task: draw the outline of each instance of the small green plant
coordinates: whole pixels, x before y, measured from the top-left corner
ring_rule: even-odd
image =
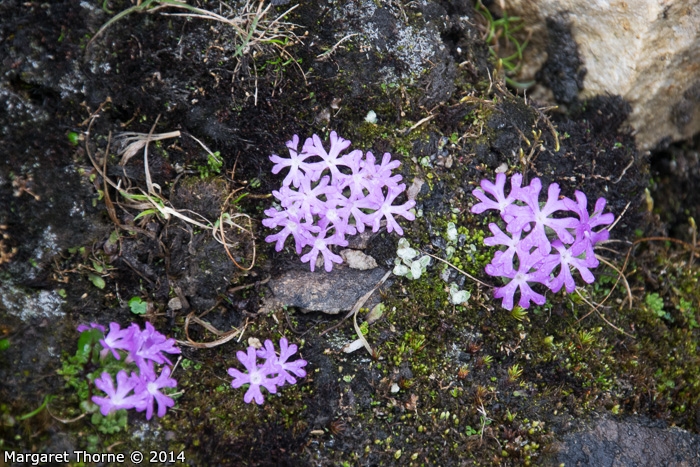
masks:
[[[657,316],[666,320],[672,322],[673,320],[669,313],[664,310],[664,302],[658,293],[653,293],[645,295],[645,303],[648,309],[652,312]]]
[[[410,280],[415,280],[420,278],[422,274],[426,271],[427,267],[430,263],[430,257],[426,255],[418,258],[419,254],[415,249],[411,248],[409,242],[405,238],[401,238],[398,243],[397,256],[393,273],[398,276],[404,276]]]
[[[699,327],[699,325],[696,316],[696,311],[694,307],[692,302],[684,299],[685,298],[680,298],[679,306],[678,304],[675,309],[678,309],[682,315],[686,320],[690,329],[695,329]]]
[[[468,425],[467,425],[465,429],[465,433],[467,436],[471,436],[480,435],[480,431],[477,430]]]
[[[520,366],[521,365],[517,364],[517,363],[508,368],[508,377],[509,381],[514,382],[518,380],[522,375],[523,374],[523,370]]]
[[[595,341],[595,334],[591,331],[583,331],[585,330],[579,331],[578,336],[578,337],[582,347],[590,347]]]
[[[147,313],[148,307],[148,302],[143,301],[140,297],[136,296],[130,299],[128,303],[131,312],[137,315],[143,315]]]
[[[197,169],[202,179],[221,174],[221,169],[223,165],[223,159],[220,155],[219,151],[208,154],[207,159],[206,165],[201,165],[197,167]]]
[[[80,142],[80,136],[77,132],[71,131],[67,133],[67,138],[70,144],[74,146],[77,146]]]
[[[526,319],[528,312],[527,310],[519,306],[514,306],[513,310],[511,312],[511,316],[517,321],[521,322]]]
[[[532,86],[534,82],[523,83],[517,82],[510,78],[518,72],[522,66],[524,58],[523,53],[528,44],[529,38],[521,43],[516,37],[516,33],[522,29],[524,25],[522,18],[515,16],[509,16],[504,10],[502,18],[495,19],[492,13],[483,5],[481,0],[476,3],[476,9],[483,17],[486,23],[485,41],[489,46],[489,50],[491,55],[497,62],[499,68],[505,69],[505,78],[507,83],[514,87],[523,89]]]
[[[450,294],[450,302],[455,305],[459,305],[463,304],[467,302],[471,296],[470,292],[466,290],[460,290],[458,286],[454,283],[452,283],[449,290]]]

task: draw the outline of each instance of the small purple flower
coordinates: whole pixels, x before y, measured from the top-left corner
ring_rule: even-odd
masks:
[[[567,198],[559,199],[560,191],[558,184],[549,184],[547,201],[541,207],[539,197],[542,186],[538,178],[533,179],[529,186],[521,187],[522,175],[516,174],[511,177],[511,193],[505,197],[504,188],[506,181],[505,175],[498,173],[495,184],[485,180],[481,182],[482,190],[474,190],[473,195],[482,202],[472,207],[472,212],[480,213],[488,209],[499,210],[511,238],[494,223],[488,225],[494,236],[485,239],[484,243],[489,246],[505,245],[506,249],[496,252],[490,264],[485,267],[489,275],[510,278],[509,284],[495,289],[494,297],[503,298],[502,307],[512,310],[515,292],[520,291],[520,307],[527,308],[531,301],[541,305],[546,301],[544,296],[532,290],[528,283],[540,282],[556,293],[564,287],[568,293],[572,293],[576,287],[571,268],[577,270],[585,282],[592,283],[595,279],[590,270],[598,265],[593,248],[595,244],[608,238],[610,232],[604,228],[595,232],[594,228],[611,224],[614,219],[613,213],[603,213],[606,203],[604,197],[597,200],[593,215],[588,216],[586,196],[579,191],[575,192],[576,201]],[[578,219],[557,213],[572,211],[577,214]],[[556,276],[549,278],[552,271],[557,271]],[[521,239],[523,232],[530,232]],[[492,195],[494,199],[487,197],[486,193]],[[550,254],[553,247],[556,251]]]
[[[313,166],[320,172],[326,169],[330,171],[333,181],[338,182],[342,175],[338,167],[346,165],[343,158],[339,158],[340,152],[346,149],[350,146],[351,142],[338,136],[333,130],[330,134],[330,140],[331,144],[330,149],[327,153],[320,139],[317,135],[307,139],[303,147],[303,152],[311,156],[316,156],[321,158],[322,162],[317,163]]]
[[[134,345],[134,331],[132,327],[121,329],[118,323],[113,322],[109,324],[110,330],[108,334],[100,342],[103,348],[99,356],[104,359],[110,351],[115,358],[115,359],[120,360],[120,356],[117,350],[123,350],[130,351]]]
[[[548,200],[542,208],[539,204],[539,195],[541,188],[541,181],[535,177],[527,190],[520,190],[518,199],[525,202],[526,206],[509,205],[505,211],[505,215],[512,216],[512,220],[508,221],[507,229],[510,233],[521,232],[531,223],[532,232],[522,240],[526,247],[535,246],[541,250],[543,254],[548,254],[551,250],[551,244],[546,234],[545,227],[551,228],[563,242],[569,244],[575,239],[567,229],[577,227],[578,221],[572,217],[565,218],[557,218],[549,217],[555,212],[568,210],[564,201],[558,199],[560,191],[558,184],[552,182],[548,189]]]
[[[307,365],[306,361],[301,359],[290,362],[286,361],[297,351],[297,345],[293,344],[289,345],[287,338],[283,337],[280,340],[280,354],[278,358],[273,343],[269,339],[265,341],[265,348],[257,351],[258,356],[272,362],[273,367],[278,371],[278,378],[277,385],[281,387],[286,383],[291,384],[296,384],[296,379],[290,373],[294,374],[298,377],[306,377],[306,371],[302,368]]]
[[[505,272],[509,272],[513,270],[513,262],[516,251],[520,243],[521,232],[517,232],[511,237],[504,233],[500,229],[495,223],[490,223],[489,228],[494,235],[495,236],[486,238],[483,240],[484,244],[490,246],[503,245],[509,247],[505,250],[496,252],[492,262],[493,266],[500,265],[504,267]]]
[[[262,387],[272,394],[276,394],[277,390],[277,377],[270,377],[277,372],[269,359],[263,366],[257,366],[257,357],[255,347],[249,346],[246,353],[239,351],[237,353],[237,359],[246,367],[247,373],[243,373],[237,369],[233,368],[228,369],[229,375],[234,378],[231,384],[233,388],[238,388],[245,384],[250,385],[244,397],[244,402],[249,403],[253,400],[259,405],[263,405],[264,397],[260,389]]]
[[[140,394],[143,399],[143,407],[136,407],[137,411],[146,411],[146,419],[151,420],[155,402],[158,406],[157,414],[159,418],[163,417],[169,407],[173,407],[175,403],[172,398],[159,391],[163,388],[173,388],[177,386],[177,381],[170,377],[171,370],[169,366],[164,366],[158,378],[155,378],[155,373],[152,368],[154,363],[150,362],[151,369],[150,373],[152,377],[145,377],[142,375],[139,379],[139,383],[134,389],[136,394]]]
[[[77,331],[81,333],[90,329],[97,329],[101,331],[103,334],[107,331],[103,325],[96,323],[93,322],[88,325],[84,324],[81,324],[77,326]]]
[[[266,340],[262,349],[256,351],[254,347],[249,346],[246,353],[238,350],[237,358],[245,366],[248,373],[244,373],[234,368],[229,368],[227,373],[234,378],[231,384],[233,388],[238,388],[245,384],[250,385],[244,397],[244,402],[249,403],[253,400],[260,405],[265,401],[260,387],[264,387],[274,395],[277,391],[277,387],[281,387],[287,384],[294,384],[298,381],[293,375],[300,377],[306,376],[306,371],[302,368],[307,365],[307,361],[300,359],[293,361],[288,361],[291,356],[297,352],[298,347],[294,344],[289,345],[287,339],[283,337],[280,340],[280,354],[278,355],[271,340]],[[257,363],[257,357],[265,359],[261,365]]]
[[[544,261],[549,264],[544,269],[548,269],[552,270],[558,265],[560,265],[560,271],[558,275],[549,282],[548,286],[552,292],[557,293],[564,285],[567,293],[573,293],[576,287],[574,279],[571,273],[571,266],[578,270],[583,280],[587,283],[592,283],[595,279],[589,268],[598,266],[598,261],[594,256],[583,259],[577,257],[586,251],[587,246],[585,242],[578,242],[567,249],[558,239],[551,244],[558,253],[552,254]]]
[[[536,292],[530,287],[529,283],[533,282],[546,283],[550,272],[539,268],[544,258],[538,249],[532,254],[522,249],[518,249],[517,254],[519,262],[518,271],[512,270],[508,272],[503,268],[497,268],[490,265],[486,265],[486,272],[491,275],[497,276],[501,276],[512,279],[509,283],[502,287],[496,288],[494,294],[494,298],[503,298],[502,306],[510,311],[513,308],[515,292],[519,290],[520,294],[519,305],[523,308],[528,308],[531,300],[538,305],[543,305],[547,299],[543,295]]]
[[[276,242],[275,251],[282,251],[285,242],[289,235],[293,236],[295,243],[295,247],[297,254],[301,254],[302,249],[309,244],[311,232],[318,232],[320,228],[302,220],[299,216],[290,211],[281,211],[282,215],[275,217],[275,227],[284,227],[280,231],[275,234],[266,237],[265,241],[269,243]],[[266,225],[265,221],[271,221],[271,219],[264,219],[263,224],[269,227],[270,222]]]
[[[405,189],[405,185],[401,184],[394,188],[389,188],[388,193],[386,197],[373,215],[369,216],[374,220],[372,222],[373,232],[378,232],[381,219],[386,218],[388,232],[396,231],[399,235],[403,235],[403,230],[394,218],[394,215],[400,215],[408,220],[415,220],[415,215],[409,211],[415,206],[415,201],[410,200],[402,205],[393,205],[395,198],[401,194]]]
[[[391,160],[391,154],[385,153],[380,164],[375,164],[375,157],[371,152],[367,152],[366,158],[362,165],[362,172],[364,177],[372,184],[380,189],[385,186],[391,189],[399,186],[399,182],[403,179],[401,175],[392,175],[392,171],[401,165],[400,161],[396,160]]]
[[[106,394],[106,398],[97,394],[92,399],[100,408],[103,415],[122,409],[134,409],[147,412],[147,420],[152,417],[154,401],[158,404],[158,416],[162,417],[167,409],[175,404],[172,399],[158,391],[165,387],[175,387],[177,383],[170,376],[172,363],[164,354],[179,354],[180,350],[176,347],[174,339],[169,339],[155,329],[151,323],[147,322],[143,331],[135,322],[123,330],[118,323],[113,322],[109,324],[110,332],[99,342],[102,347],[101,359],[111,352],[119,362],[123,369],[118,372],[116,378],[117,384],[115,388],[112,376],[107,372],[102,372],[101,377],[94,380],[95,386]],[[84,325],[79,326],[79,330],[104,329],[101,325],[92,322],[89,327]],[[158,377],[155,364],[162,365]],[[120,351],[126,353],[126,358],[122,358]],[[118,364],[111,362],[110,367]],[[139,370],[134,372],[131,368]]]
[[[577,202],[566,198],[564,201],[567,207],[579,216],[579,222],[575,229],[575,232],[577,241],[584,241],[586,244],[586,254],[594,257],[593,247],[597,242],[607,241],[610,232],[606,229],[602,229],[596,232],[593,228],[604,225],[610,225],[614,220],[614,215],[611,213],[602,214],[607,202],[604,198],[599,198],[596,202],[593,215],[589,216],[587,209],[587,198],[585,194],[576,190],[575,195]]]
[[[290,169],[289,172],[283,181],[283,186],[290,186],[299,187],[301,180],[305,178],[308,173],[313,172],[313,168],[305,160],[310,156],[305,153],[298,153],[297,150],[299,139],[297,135],[294,135],[293,139],[285,144],[289,148],[290,159],[282,158],[276,155],[270,156],[270,160],[275,164],[273,167],[272,172],[276,174],[286,167]]]
[[[379,164],[371,152],[364,154],[357,149],[344,154],[351,142],[338,136],[333,130],[330,134],[330,148],[326,150],[319,136],[315,135],[305,141],[300,154],[297,150],[299,139],[296,135],[287,144],[291,158],[287,160],[274,155],[270,159],[274,162],[273,173],[278,173],[284,168],[290,168],[281,188],[271,193],[279,201],[282,209],[269,209],[264,212],[268,217],[261,222],[268,228],[283,228],[276,233],[265,238],[266,242],[275,244],[276,251],[281,251],[289,235],[294,236],[296,253],[301,255],[302,262],[309,262],[312,272],[319,253],[323,253],[325,270],[331,271],[333,263],[339,263],[343,260],[327,247],[334,245],[347,246],[346,236],[364,232],[366,226],[372,227],[375,232],[379,229],[382,219],[386,219],[388,232],[395,231],[402,236],[403,231],[394,217],[398,214],[411,221],[416,217],[409,210],[416,204],[412,200],[400,205],[391,204],[406,189],[405,185],[399,184],[403,176],[391,172],[400,166],[400,161],[392,160],[390,153],[385,153]],[[304,253],[304,249],[310,246],[311,250]]]
[[[111,375],[106,372],[102,373],[101,378],[95,379],[94,383],[96,387],[105,393],[107,397],[93,396],[92,401],[99,406],[102,415],[107,416],[110,412],[122,409],[144,409],[145,401],[142,393],[129,394],[140,382],[139,376],[134,372],[129,377],[124,369],[117,374],[117,388],[114,387],[114,382]]]
[[[328,247],[334,245],[347,246],[348,242],[344,239],[340,233],[336,233],[329,237],[325,237],[329,231],[325,230],[318,233],[316,237],[310,237],[310,244],[313,248],[300,258],[303,263],[310,262],[310,271],[314,271],[318,254],[321,253],[324,260],[324,267],[327,272],[332,271],[332,263],[342,263],[342,257],[332,252]]]
[[[137,324],[131,324],[134,329],[134,333],[135,347],[128,357],[135,362],[142,370],[148,368],[147,363],[149,360],[159,364],[165,364],[172,365],[172,362],[163,353],[175,354],[179,354],[180,350],[175,345],[175,339],[168,339],[162,334],[156,330],[150,322],[146,322],[145,329],[141,332]]]
[[[505,173],[498,173],[496,177],[496,182],[495,184],[488,180],[482,180],[480,184],[482,190],[476,189],[471,193],[482,202],[477,204],[471,208],[471,212],[478,214],[490,209],[494,209],[499,211],[503,215],[506,208],[512,204],[517,198],[521,190],[522,175],[516,173],[511,178],[511,189],[508,196],[505,195],[504,190],[506,179]],[[486,194],[492,195],[494,199],[490,199]]]

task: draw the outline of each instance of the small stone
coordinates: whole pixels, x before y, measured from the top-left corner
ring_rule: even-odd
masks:
[[[182,305],[181,300],[177,297],[173,297],[175,298],[170,299],[168,303],[168,307],[170,310],[177,311],[182,309]]]
[[[348,265],[350,268],[360,270],[368,270],[373,269],[378,267],[376,260],[372,257],[360,251],[356,250],[348,249],[340,251],[340,255]]]

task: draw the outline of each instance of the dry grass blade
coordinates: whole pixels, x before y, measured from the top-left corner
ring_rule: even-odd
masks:
[[[373,293],[388,279],[392,272],[388,271],[379,281],[374,288],[361,297],[355,304],[348,314],[338,323],[330,328],[319,334],[321,336],[337,328],[351,316],[353,317],[353,324],[359,339],[371,356],[375,355],[371,347],[363,335],[358,325],[357,326],[356,316],[360,309]]]
[[[129,160],[141,150],[151,141],[156,141],[173,138],[177,138],[181,136],[181,131],[173,131],[171,132],[156,134],[133,132],[123,132],[115,136],[115,143],[122,147],[118,153],[122,158],[119,163],[120,166],[124,166]]]
[[[226,332],[220,331],[210,324],[200,319],[210,311],[208,310],[198,317],[194,312],[190,312],[185,319],[185,332],[187,340],[186,341],[176,340],[177,344],[195,348],[213,348],[226,343],[237,337],[242,336],[247,326],[247,321],[242,329],[236,329]],[[190,338],[189,333],[189,327],[191,322],[198,324],[214,334],[221,337],[220,338],[210,342],[197,342]]]
[[[630,338],[635,339],[634,336],[626,332],[620,328],[614,325],[609,321],[600,313],[599,309],[602,305],[602,302],[598,304],[595,304],[588,300],[582,295],[578,289],[576,289],[576,292],[581,299],[592,308],[592,311],[577,321],[577,323],[579,322],[591,313],[596,312],[601,319],[607,324],[614,329]],[[610,294],[605,298],[607,298]]]
[[[602,257],[596,254],[596,258],[618,273],[618,281],[615,282],[615,287],[621,278],[624,283],[627,293],[627,297],[630,303],[631,308],[633,301],[632,292],[629,284],[626,278],[622,272],[616,267],[611,263]],[[604,301],[608,299],[606,297]]]

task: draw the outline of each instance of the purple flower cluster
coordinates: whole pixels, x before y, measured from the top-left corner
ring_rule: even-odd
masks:
[[[281,387],[287,384],[295,384],[297,380],[293,375],[301,378],[307,375],[303,367],[307,365],[307,361],[300,359],[289,362],[289,358],[297,351],[297,345],[293,344],[289,345],[287,339],[283,337],[280,340],[280,353],[278,357],[271,340],[266,340],[262,349],[256,350],[253,346],[249,346],[246,353],[238,350],[237,355],[238,360],[245,366],[247,373],[242,372],[234,368],[228,368],[229,375],[234,378],[231,384],[233,388],[238,388],[245,384],[250,384],[244,398],[245,403],[250,403],[253,399],[259,405],[263,404],[264,400],[260,387],[264,387],[271,394],[277,394],[277,387]],[[258,358],[264,358],[262,365],[257,363]]]
[[[590,270],[599,264],[594,252],[595,244],[608,239],[609,231],[605,228],[592,230],[597,227],[610,225],[615,219],[612,213],[603,213],[607,201],[603,198],[597,199],[592,216],[588,212],[586,195],[579,191],[575,192],[575,201],[565,197],[560,199],[560,189],[557,183],[549,184],[547,201],[540,206],[539,197],[542,186],[539,178],[534,178],[528,186],[522,186],[522,174],[514,174],[510,180],[510,192],[505,194],[506,175],[501,173],[497,175],[495,184],[487,180],[482,180],[480,189],[473,190],[473,195],[481,201],[470,209],[474,213],[481,213],[491,209],[498,210],[506,225],[505,233],[494,222],[488,226],[494,236],[485,239],[484,244],[491,246],[501,245],[507,248],[495,253],[493,260],[486,267],[487,274],[512,279],[506,285],[495,289],[494,297],[503,299],[502,306],[509,310],[513,308],[515,291],[520,290],[519,306],[527,309],[531,301],[542,306],[546,301],[545,297],[531,288],[529,283],[542,283],[555,293],[564,287],[569,294],[576,288],[571,268],[576,269],[586,283],[593,283],[594,277]],[[566,212],[574,213],[577,217],[563,217]]]
[[[276,242],[276,250],[281,251],[289,234],[293,237],[297,254],[301,254],[305,246],[312,248],[301,257],[302,262],[309,262],[312,272],[319,254],[323,255],[325,271],[331,271],[334,263],[341,263],[343,259],[328,248],[333,245],[348,246],[345,236],[364,231],[366,225],[375,232],[379,230],[381,221],[385,218],[388,231],[403,235],[403,231],[395,219],[396,214],[412,221],[415,217],[409,210],[416,204],[412,200],[400,205],[391,204],[407,187],[399,183],[403,176],[391,172],[400,165],[400,161],[392,160],[390,153],[385,153],[379,164],[371,152],[364,154],[359,149],[341,155],[352,143],[330,132],[330,148],[327,152],[317,134],[307,139],[299,153],[299,138],[296,134],[286,143],[290,156],[286,159],[273,154],[270,159],[274,164],[272,172],[276,174],[285,168],[289,169],[280,190],[272,192],[281,205],[281,210],[272,207],[264,212],[268,217],[261,222],[268,228],[283,227],[280,231],[265,238],[266,242]]]
[[[102,414],[106,416],[111,412],[122,409],[135,409],[139,412],[146,410],[146,419],[151,420],[156,402],[158,407],[157,416],[163,417],[168,407],[174,406],[174,400],[160,391],[163,388],[172,388],[177,386],[176,379],[170,378],[172,362],[163,354],[179,354],[180,350],[175,345],[174,339],[168,339],[147,322],[144,331],[134,322],[127,328],[121,329],[119,324],[111,322],[109,331],[100,342],[102,349],[100,356],[103,361],[110,355],[126,364],[135,364],[137,371],[127,372],[124,368],[116,374],[116,388],[112,375],[105,371],[94,380],[95,386],[107,396],[93,396],[92,401],[99,406]],[[96,323],[78,326],[79,332],[97,328],[104,334],[106,328]],[[156,369],[155,364],[162,365],[159,375]]]

